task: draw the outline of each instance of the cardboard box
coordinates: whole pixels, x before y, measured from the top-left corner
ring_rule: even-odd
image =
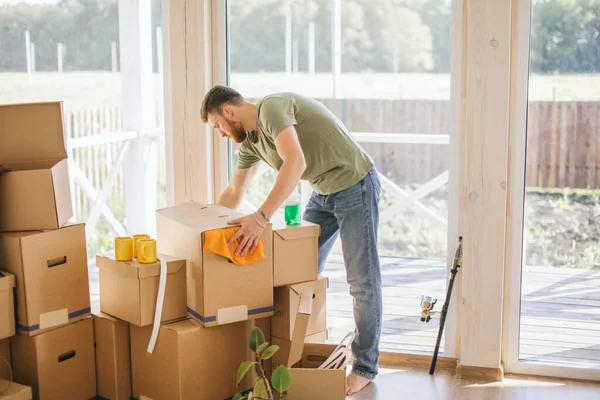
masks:
[[[274,287],[284,286],[304,282],[318,280],[318,242],[320,231],[319,225],[313,224],[303,220],[299,226],[287,226],[282,218],[276,216],[273,220],[273,255]]]
[[[97,394],[107,400],[130,400],[132,392],[131,383],[131,361],[129,324],[101,312],[99,302],[93,302],[92,307],[94,326]]]
[[[269,224],[261,237],[265,253],[265,259],[245,266],[236,266],[228,258],[207,252],[203,252],[204,232],[228,227],[227,221],[243,216],[233,210],[216,205],[202,205],[191,201],[157,211],[157,244],[159,252],[187,259],[187,297],[188,315],[205,326],[221,325],[245,320],[272,316],[273,310],[272,232]]]
[[[18,231],[56,229],[64,225],[73,215],[67,158],[63,128],[62,102],[39,103],[6,105],[0,106],[0,161],[0,165],[11,168],[12,172],[3,175],[0,184],[0,231]]]
[[[141,264],[135,259],[125,262],[115,261],[113,257],[97,256],[97,265],[100,270],[99,276],[100,284],[100,307],[103,312],[138,326],[152,325],[155,317],[161,266],[160,262],[152,264]],[[186,276],[185,259],[159,254],[156,256],[159,260],[164,259],[167,263],[167,278],[161,318],[161,322],[171,321],[186,318],[187,313],[186,300]]]
[[[6,380],[0,379],[0,400],[32,400],[32,391],[30,387]]]
[[[16,290],[17,304],[16,325],[17,333],[32,336],[56,327],[80,320],[90,315],[90,302],[86,244],[84,224],[70,224],[56,230],[0,233],[0,269],[10,272],[16,276]]]
[[[280,365],[285,365],[289,368],[292,382],[288,393],[287,400],[345,400],[345,385],[346,369],[333,370],[317,369],[321,364],[328,358],[337,346],[335,345],[306,343],[305,339],[312,306],[312,292],[304,292],[301,296],[298,307],[294,327],[293,337],[288,351],[277,352],[273,357],[272,363],[273,369]],[[273,343],[277,344],[277,339],[273,337]]]
[[[14,380],[18,382],[32,387],[34,399],[41,400],[90,399],[96,396],[96,380],[94,346],[94,331],[92,317],[69,324],[33,337],[17,335],[10,339],[13,365]]]
[[[11,364],[10,343],[9,339],[0,340],[0,379],[11,380],[11,368],[12,368]]]
[[[212,327],[204,327],[192,319],[161,325],[155,349],[151,355],[146,351],[153,328],[131,326],[132,379],[133,397],[137,399],[154,400],[184,400],[200,398],[205,399],[225,399],[252,387],[254,372],[249,373],[239,387],[236,387],[236,377],[239,366],[242,362],[255,360],[248,344],[249,333],[253,326],[258,326],[263,332],[267,341],[269,337],[269,318],[263,318]]]
[[[15,275],[0,271],[0,339],[4,339],[13,336],[15,333],[15,323],[14,292],[15,283]]]
[[[275,288],[274,293],[275,310],[274,315],[271,319],[271,332],[272,336],[284,340],[291,341],[294,330],[294,326],[301,292],[312,292],[314,296],[312,303],[312,308],[307,330],[307,336],[313,335],[327,330],[326,300],[328,284],[328,279],[324,277],[314,281],[277,288]]]

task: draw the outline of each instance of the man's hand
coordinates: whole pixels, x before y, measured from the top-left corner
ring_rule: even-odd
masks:
[[[251,214],[241,218],[228,221],[228,225],[241,225],[240,229],[230,238],[227,244],[228,248],[232,244],[239,238],[242,238],[235,252],[235,256],[245,256],[246,252],[253,253],[257,246],[261,235],[265,229],[258,221],[259,217],[255,214]]]

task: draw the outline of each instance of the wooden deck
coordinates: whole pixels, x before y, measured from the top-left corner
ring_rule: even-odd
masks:
[[[600,270],[586,270],[530,266],[524,268],[520,350],[520,358],[525,360],[567,364],[600,364]],[[420,298],[423,293],[439,299],[434,309],[440,311],[445,298],[447,276],[445,262],[432,260],[381,258],[384,302],[384,317],[381,350],[400,352],[433,353],[439,327],[439,315],[428,323],[420,322]],[[345,278],[345,270],[341,256],[332,255],[324,274],[330,278],[330,287],[327,300],[328,313],[329,341],[337,342],[349,331],[353,329],[352,299]]]
[[[600,270],[586,270],[540,267],[526,267],[523,281],[524,289],[521,332],[520,355],[521,359],[554,363],[593,364],[600,365]],[[380,349],[387,351],[432,354],[439,326],[439,314],[428,323],[420,322],[420,296],[425,294],[438,298],[435,310],[440,310],[445,298],[446,270],[444,261],[411,259],[381,258],[384,301],[384,318]],[[352,302],[345,276],[345,270],[341,256],[332,254],[324,274],[330,278],[330,286],[327,297],[329,338],[330,342],[339,342],[344,335],[354,329]],[[98,268],[90,265],[90,288],[92,300],[99,298]],[[440,354],[444,353],[442,340]]]

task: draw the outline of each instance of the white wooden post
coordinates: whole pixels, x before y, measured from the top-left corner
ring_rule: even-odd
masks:
[[[162,1],[162,19],[164,58],[165,124],[165,140],[168,174],[167,178],[170,203],[178,204],[184,201],[192,200],[202,203],[213,202],[215,186],[213,132],[211,125],[202,123],[200,113],[200,107],[204,96],[213,84],[212,7],[218,5],[209,0]]]
[[[501,356],[506,210],[506,200],[508,152],[511,27],[511,2],[504,0],[467,0],[463,23],[466,28],[462,43],[467,52],[463,56],[466,63],[461,72],[465,80],[460,98],[465,99],[462,112],[461,151],[463,158],[461,168],[460,210],[463,215],[461,229],[464,240],[462,275],[461,326],[459,372],[465,367],[476,367],[501,372]]]
[[[162,29],[160,26],[156,28],[156,39],[157,59],[157,63],[159,76],[162,78],[163,74],[163,44]]]
[[[313,21],[309,23],[308,46],[308,70],[311,75],[315,73],[315,25]]]
[[[294,73],[298,73],[299,69],[299,53],[298,40],[293,40],[293,71]]]
[[[63,43],[59,43],[61,42],[57,43],[57,71],[60,73],[64,72],[63,71]]]
[[[124,170],[127,228],[128,234],[145,233],[155,236],[156,186],[156,156],[150,145],[151,139],[146,137],[146,133],[154,129],[154,117],[152,73],[152,55],[151,2],[144,0],[119,0],[119,38],[122,99],[122,129],[137,131],[139,136],[131,141],[131,145],[124,164]]]
[[[32,71],[31,64],[31,50],[30,33],[27,29],[25,32],[25,44],[26,58],[27,66],[28,80],[30,84],[32,79],[31,75]]]
[[[291,6],[286,15],[286,23],[285,40],[286,62],[286,73],[291,75],[292,67],[292,25]]]
[[[33,42],[32,41],[30,45],[31,51],[31,72],[34,73],[36,72],[36,64],[35,47],[35,43]]]
[[[341,69],[341,0],[333,0],[332,17],[332,64],[333,86],[333,98],[340,98],[341,85],[340,81]]]
[[[118,71],[117,54],[117,47],[116,42],[111,42],[111,69],[113,73],[114,73]]]

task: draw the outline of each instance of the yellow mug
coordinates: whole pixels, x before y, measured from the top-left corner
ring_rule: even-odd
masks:
[[[133,241],[131,237],[115,237],[114,242],[115,260],[120,261],[127,261],[132,260],[133,256],[133,247],[132,245]]]
[[[147,234],[137,234],[133,235],[133,257],[136,258],[137,258],[137,241],[140,239],[150,239],[150,236]]]
[[[156,239],[150,239],[142,238],[137,241],[137,258],[139,263],[145,264],[149,264],[157,262],[156,247]]]

